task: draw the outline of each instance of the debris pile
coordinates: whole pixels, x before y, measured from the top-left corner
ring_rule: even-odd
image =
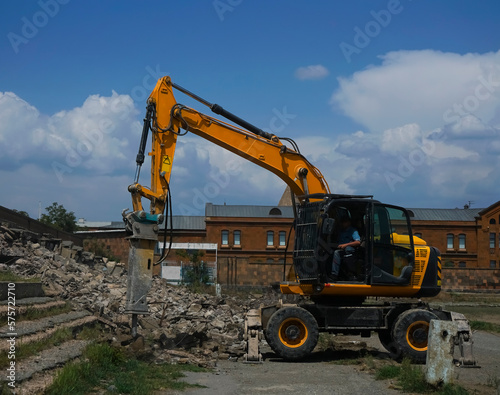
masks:
[[[124,313],[126,298],[126,270],[123,264],[106,260],[81,251],[76,258],[71,252],[64,253],[63,246],[48,245],[21,230],[14,230],[0,226],[0,256],[12,258],[1,260],[0,270],[9,269],[20,276],[40,278],[48,294],[72,301],[103,319],[111,322],[115,328],[114,341],[124,345],[144,347],[144,338],[154,340],[153,348],[157,350],[168,350],[168,354],[179,360],[191,360],[187,356],[196,356],[210,358],[238,358],[244,354],[246,345],[243,339],[244,317],[247,311],[275,298],[273,294],[265,295],[249,295],[245,298],[225,295],[219,296],[192,293],[187,287],[169,285],[164,279],[154,278],[148,298],[150,316],[139,316],[139,333],[143,338],[139,341],[130,337],[130,316]]]

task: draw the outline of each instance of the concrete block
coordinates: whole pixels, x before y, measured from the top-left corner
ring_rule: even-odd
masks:
[[[0,282],[0,300],[3,301],[7,300],[9,295],[9,291],[10,289],[11,295],[15,295],[15,300],[26,298],[35,297],[39,297],[44,296],[44,292],[41,283],[28,283],[16,282],[14,287],[8,286],[13,282]]]
[[[457,325],[454,321],[431,320],[428,337],[428,345],[426,365],[426,381],[433,385],[437,385],[451,383],[453,379],[453,373],[454,365],[453,361],[454,339],[457,332]]]

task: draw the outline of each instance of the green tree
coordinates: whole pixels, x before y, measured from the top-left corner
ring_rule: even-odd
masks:
[[[89,238],[91,239],[86,239],[83,243],[85,251],[92,252],[94,255],[108,258],[113,261],[120,261],[120,258],[114,255],[110,248],[102,241],[95,238]]]
[[[204,256],[204,251],[196,250],[189,252],[185,250],[177,250],[177,256],[187,259],[191,264],[191,266],[184,266],[183,280],[185,283],[194,285],[207,284],[209,280],[208,270],[206,266],[201,258]]]
[[[29,217],[29,215],[26,211],[22,210],[18,210],[14,209],[11,211],[15,211],[13,212],[23,215],[27,217]]]
[[[48,214],[42,214],[40,221],[45,224],[51,225],[58,229],[68,232],[72,232],[77,231],[78,227],[76,223],[76,218],[74,212],[69,212],[61,205],[55,202],[50,206],[45,208]]]

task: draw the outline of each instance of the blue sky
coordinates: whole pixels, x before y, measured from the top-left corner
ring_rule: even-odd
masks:
[[[500,116],[500,4],[496,1],[297,1],[217,0],[181,2],[165,1],[112,1],[45,0],[5,2],[0,7],[0,205],[38,215],[39,204],[43,208],[55,201],[88,220],[121,220],[121,210],[132,206],[127,187],[133,179],[146,98],[159,76],[170,75],[175,82],[268,131],[278,127],[279,135],[295,138],[304,154],[323,172],[333,192],[371,194],[384,202],[410,207],[461,207],[470,200],[474,207],[486,207],[499,200]],[[188,133],[178,144],[171,183],[175,213],[202,215],[204,202],[235,204],[276,204],[286,186],[275,176]],[[207,109],[177,93],[177,101],[207,113]]]

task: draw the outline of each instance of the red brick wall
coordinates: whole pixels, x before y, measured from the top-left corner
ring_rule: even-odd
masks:
[[[458,267],[459,262],[465,262],[466,268],[480,267],[489,268],[489,261],[478,260],[478,228],[475,222],[462,222],[458,221],[454,222],[440,221],[412,221],[412,227],[413,233],[421,233],[421,238],[425,240],[428,245],[438,248],[442,255],[443,263],[451,264]],[[454,235],[454,249],[447,249],[447,234],[450,233]],[[459,234],[466,234],[465,250],[460,250],[458,238]]]
[[[97,232],[93,233],[81,234],[85,241],[94,239],[99,241],[103,243],[105,248],[109,250],[111,254],[117,257],[121,262],[128,263],[129,243],[126,237],[125,231],[120,231],[118,232]]]
[[[267,286],[275,282],[282,281],[283,277],[283,263],[277,260],[271,263],[265,261],[270,258],[261,259],[254,257],[223,257],[218,259],[218,280],[220,284],[231,286]],[[290,253],[285,271],[287,273],[290,268],[292,260]]]
[[[442,290],[455,291],[484,292],[500,291],[500,269],[479,269],[443,268],[442,273]]]
[[[478,223],[481,227],[481,229],[478,233],[478,262],[485,262],[484,267],[489,267],[491,261],[494,261],[496,268],[500,268],[500,205],[497,204],[490,208],[478,221]],[[495,244],[494,248],[490,248],[490,233],[495,234]]]

